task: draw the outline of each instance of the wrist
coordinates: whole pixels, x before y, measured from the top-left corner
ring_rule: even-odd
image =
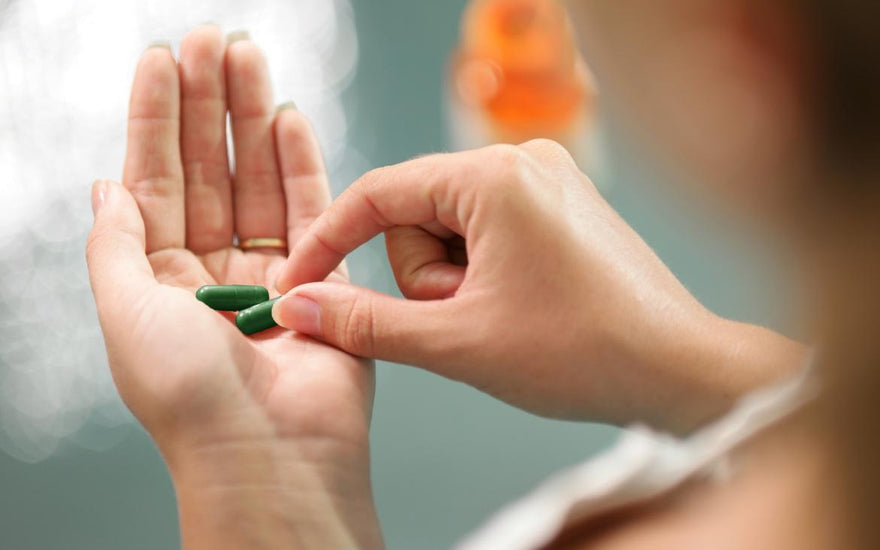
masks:
[[[691,326],[683,330],[680,337],[668,339],[670,354],[667,359],[670,373],[674,406],[669,407],[661,417],[665,428],[678,433],[687,432],[726,413],[744,395],[764,385],[772,383],[792,373],[802,365],[808,353],[808,348],[802,344],[765,328],[722,318],[706,310],[694,316]]]
[[[268,438],[264,440],[232,441],[164,451],[177,495],[183,548],[248,549],[271,548],[311,548],[315,547],[372,549],[383,547],[372,499],[369,476],[368,450],[337,449],[340,443],[323,439],[305,442],[289,441]]]
[[[809,350],[801,344],[764,328],[728,320],[713,314],[698,304],[691,307],[668,312],[663,318],[634,331],[629,327],[614,337],[613,366],[616,372],[622,373],[612,394],[623,399],[605,399],[611,422],[619,424],[638,422],[647,423],[659,429],[676,433],[686,433],[727,412],[742,395],[756,388],[782,378],[802,365]]]
[[[810,352],[809,346],[761,326],[718,318],[717,342],[717,359],[719,363],[719,375],[715,385],[738,397],[757,388],[783,379],[804,367]]]

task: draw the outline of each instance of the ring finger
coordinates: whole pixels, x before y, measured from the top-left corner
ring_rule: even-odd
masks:
[[[226,57],[227,92],[232,125],[235,164],[233,189],[235,229],[240,243],[244,244],[253,239],[273,239],[283,241],[286,235],[286,210],[281,179],[277,163],[273,124],[275,112],[267,63],[262,52],[246,35],[237,33],[230,36]],[[288,252],[286,248],[272,246],[266,249],[284,255]]]

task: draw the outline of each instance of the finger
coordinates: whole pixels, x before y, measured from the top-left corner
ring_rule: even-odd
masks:
[[[169,47],[150,47],[142,56],[136,71],[130,99],[126,158],[124,167],[123,182],[138,204],[144,222],[147,253],[168,248],[184,247],[185,238],[184,191],[179,139],[180,121],[180,94],[177,67]]]
[[[145,226],[135,199],[124,187],[115,182],[99,181],[94,184],[92,192],[92,202],[95,213],[95,221],[87,243],[87,259],[91,284],[99,312],[107,314],[131,307],[131,302],[144,294],[156,282],[145,252]]]
[[[284,195],[277,163],[273,126],[275,110],[267,64],[262,53],[255,44],[244,35],[231,36],[226,53],[226,81],[234,144],[235,170],[233,190],[234,204],[235,230],[240,240],[265,237],[283,238],[286,234],[286,225]]]
[[[399,165],[374,170],[352,184],[315,222],[293,247],[289,258],[276,284],[279,291],[285,292],[298,285],[321,280],[350,252],[376,235],[394,226],[415,226],[428,224],[436,220],[455,233],[463,234],[473,203],[474,192],[469,194],[467,182],[479,181],[481,186],[495,177],[481,166],[478,151],[448,155],[438,155],[416,159]]]
[[[308,120],[289,102],[279,107],[275,122],[275,131],[278,154],[278,159],[286,202],[287,228],[287,237],[289,246],[293,246],[305,232],[308,227],[330,204],[330,192],[320,148]]]
[[[347,284],[324,282],[304,285],[281,298],[273,307],[273,317],[279,325],[328,343],[354,355],[422,366],[427,368],[440,369],[462,353],[461,347],[471,345],[468,334],[458,328],[461,324],[457,311],[461,304],[453,304],[452,300],[438,301],[411,301],[395,298],[367,289]]]
[[[231,183],[227,151],[226,128],[226,89],[224,60],[225,40],[217,25],[203,25],[190,32],[181,44],[179,69],[181,88],[181,140],[182,158],[185,177],[186,247],[197,253],[205,253],[232,245],[234,231]]]
[[[421,300],[436,300],[453,296],[464,280],[466,267],[453,264],[446,243],[422,228],[411,226],[393,227],[385,232],[385,243],[392,269],[399,288],[406,298]]]

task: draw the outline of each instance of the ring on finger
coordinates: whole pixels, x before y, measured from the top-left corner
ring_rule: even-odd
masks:
[[[248,250],[256,248],[268,248],[287,249],[288,245],[287,240],[283,238],[271,237],[257,237],[246,239],[240,242],[238,247],[242,250]]]

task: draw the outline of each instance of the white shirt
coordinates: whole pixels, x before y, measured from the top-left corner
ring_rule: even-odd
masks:
[[[796,377],[783,383],[759,390],[743,398],[733,410],[720,420],[705,427],[686,439],[679,439],[638,425],[626,430],[611,449],[586,462],[555,475],[539,486],[533,493],[503,509],[486,524],[459,544],[456,550],[534,550],[550,543],[568,526],[629,506],[650,500],[676,489],[693,478],[709,476],[725,476],[729,469],[728,457],[736,447],[799,409],[818,393],[815,382],[806,369]]]

